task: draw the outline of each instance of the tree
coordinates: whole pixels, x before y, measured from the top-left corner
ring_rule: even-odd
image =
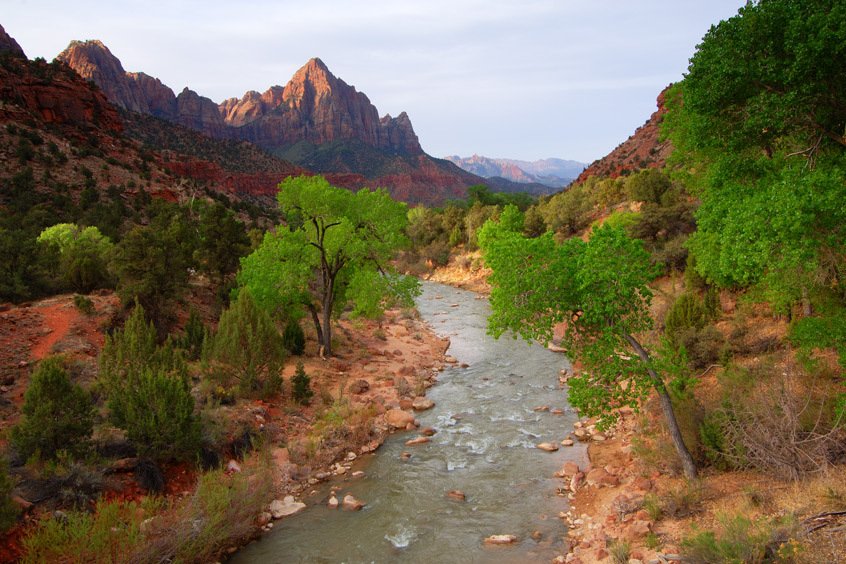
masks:
[[[626,405],[634,406],[653,389],[657,393],[672,440],[687,476],[696,477],[695,463],[681,436],[665,380],[659,375],[656,362],[637,337],[652,327],[649,306],[652,295],[647,285],[654,278],[654,270],[641,241],[628,238],[623,229],[604,226],[594,230],[588,242],[573,238],[558,246],[550,233],[532,240],[489,221],[480,235],[486,262],[493,272],[489,279],[492,286],[489,331],[498,338],[508,329],[525,338],[550,342],[554,325],[561,323],[566,324],[565,347],[586,367],[581,375],[570,380],[570,403],[587,416],[599,416],[604,423],[613,417],[613,409]]]
[[[242,256],[246,255],[250,248],[250,242],[243,223],[236,218],[234,214],[219,202],[215,202],[202,210],[198,224],[199,234],[198,255],[200,268],[212,275],[220,285],[227,275],[236,271],[239,265],[239,260]]]
[[[33,374],[25,395],[22,409],[23,417],[20,423],[12,429],[12,442],[20,455],[27,458],[37,452],[44,458],[54,458],[59,451],[63,450],[79,455],[88,444],[93,427],[93,404],[88,393],[70,380],[60,358],[53,357],[43,360]]]
[[[183,210],[176,207],[163,206],[148,226],[138,226],[128,232],[115,249],[113,266],[118,279],[117,290],[125,304],[136,300],[142,305],[157,325],[161,326],[167,321],[172,303],[186,288],[189,276],[189,270],[194,264],[192,256],[196,243],[196,233],[189,227],[190,223]]]
[[[266,312],[258,307],[252,297],[249,289],[245,288],[239,294],[238,298],[221,316],[217,331],[208,339],[208,343],[203,352],[203,359],[207,372],[222,385],[229,387],[235,384],[243,395],[252,395],[261,390],[263,396],[268,397],[278,393],[281,387],[281,378],[280,373],[286,356],[284,344],[281,336]]]
[[[305,371],[304,366],[302,362],[297,362],[296,371],[292,379],[292,394],[294,401],[306,406],[310,401],[314,394],[314,393],[310,385],[310,378]]]
[[[672,160],[682,166],[682,174],[702,203],[696,214],[698,228],[688,243],[699,273],[718,286],[760,286],[769,302],[778,310],[788,314],[794,302],[804,300],[806,313],[810,313],[809,290],[832,291],[846,299],[842,273],[846,266],[843,250],[846,240],[846,208],[842,206],[846,139],[846,108],[840,95],[846,88],[846,4],[838,0],[787,1],[769,0],[746,4],[737,15],[709,29],[691,60],[687,77],[668,94],[669,112],[663,125],[675,148]]]
[[[289,221],[289,225],[267,233],[260,247],[241,261],[240,284],[249,288],[258,304],[276,311],[307,309],[314,323],[319,343],[326,355],[332,355],[332,334],[331,319],[351,301],[359,314],[376,314],[389,302],[409,303],[420,290],[416,279],[395,275],[389,263],[395,252],[408,244],[404,231],[407,222],[406,205],[395,201],[383,190],[372,191],[363,189],[355,193],[331,186],[322,176],[287,178],[280,184],[278,198],[280,209]]]
[[[68,285],[78,292],[87,293],[96,288],[108,286],[111,282],[111,276],[108,267],[113,245],[109,239],[101,234],[97,227],[89,227],[83,228],[71,223],[64,223],[51,226],[42,231],[37,240],[41,244],[54,246],[59,250],[60,270]]]

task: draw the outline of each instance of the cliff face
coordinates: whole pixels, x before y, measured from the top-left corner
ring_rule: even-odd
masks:
[[[25,53],[16,40],[7,34],[1,24],[0,27],[0,52],[5,51],[11,52],[14,56],[25,57]]]
[[[303,142],[319,145],[341,140],[357,140],[377,149],[410,155],[423,154],[408,117],[404,112],[394,119],[388,115],[380,119],[376,109],[365,95],[332,74],[320,59],[314,58],[297,71],[285,87],[274,86],[263,94],[253,91],[247,92],[243,98],[225,100],[219,108],[227,124],[237,128],[236,138],[247,140],[271,150]]]
[[[575,182],[581,183],[591,176],[615,178],[629,172],[644,168],[662,168],[673,149],[669,141],[659,141],[660,125],[667,110],[665,103],[665,97],[668,86],[659,95],[657,99],[658,108],[643,125],[636,130],[627,140],[622,143],[606,156],[594,162],[579,175]]]

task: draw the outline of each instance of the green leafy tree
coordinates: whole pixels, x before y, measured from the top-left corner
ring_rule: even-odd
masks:
[[[581,375],[570,380],[570,402],[587,416],[600,416],[605,423],[613,416],[613,409],[625,405],[634,406],[653,389],[657,393],[670,434],[686,475],[693,478],[696,474],[695,463],[681,435],[665,380],[659,372],[659,359],[654,359],[637,337],[652,328],[649,306],[652,294],[647,285],[654,278],[654,270],[642,242],[628,238],[622,229],[605,226],[595,229],[587,243],[577,239],[569,239],[558,246],[550,233],[537,238],[530,239],[489,222],[482,237],[485,260],[493,272],[489,279],[492,286],[489,331],[498,338],[509,329],[525,338],[550,342],[555,324],[566,323],[565,346],[586,367]]]
[[[791,1],[772,0],[747,3],[736,16],[711,27],[692,58],[686,79],[668,94],[669,112],[663,124],[676,149],[672,158],[702,203],[696,214],[698,229],[688,242],[699,272],[709,281],[722,286],[761,286],[768,300],[780,311],[789,312],[791,305],[800,299],[807,302],[814,289],[834,291],[846,300],[842,273],[846,265],[842,250],[846,241],[846,209],[842,206],[846,139],[846,107],[837,93],[846,90],[846,4],[836,0]]]
[[[74,224],[64,223],[54,225],[44,230],[37,239],[42,245],[53,245],[59,250],[60,270],[68,285],[78,292],[86,293],[98,287],[108,287],[111,283],[111,277],[108,266],[113,247],[112,242],[95,227],[82,228]]]
[[[407,222],[406,205],[392,200],[385,191],[364,189],[354,193],[331,185],[321,176],[287,178],[281,183],[278,198],[280,209],[287,218],[299,220],[265,235],[262,245],[253,253],[241,261],[240,283],[250,289],[259,306],[279,310],[306,309],[314,323],[319,342],[325,355],[332,355],[332,318],[352,300],[359,312],[371,314],[380,311],[389,302],[409,303],[420,289],[415,280],[393,274],[389,261],[397,251],[407,245],[408,240],[404,233]]]
[[[242,395],[252,396],[259,392],[266,397],[271,397],[280,391],[282,382],[280,374],[286,355],[283,340],[266,311],[258,307],[252,297],[249,289],[243,289],[234,303],[221,316],[217,330],[208,340],[203,354],[203,358],[207,373],[222,386],[228,387],[236,386]]]
[[[78,455],[87,447],[93,428],[93,403],[88,393],[70,380],[60,358],[48,358],[41,362],[33,375],[24,397],[24,404],[22,408],[23,417],[19,424],[12,429],[12,442],[20,455],[27,458],[37,452],[44,458],[54,458],[59,451],[64,450]]]

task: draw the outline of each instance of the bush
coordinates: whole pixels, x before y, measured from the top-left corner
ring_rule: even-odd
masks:
[[[281,386],[281,379],[279,375],[285,359],[285,349],[282,338],[265,311],[257,307],[249,291],[244,287],[236,301],[221,316],[217,332],[208,339],[203,355],[206,374],[216,383],[227,388],[236,386],[241,394],[246,396],[261,395],[266,398],[279,393]]]
[[[720,519],[719,535],[712,531],[704,531],[682,540],[682,551],[686,561],[696,564],[731,563],[735,562],[754,563],[792,560],[796,555],[798,546],[792,539],[796,527],[790,519],[782,521],[766,521],[762,519],[754,521],[742,515],[727,516],[723,515]]]
[[[136,447],[140,455],[149,457],[155,460],[167,460],[171,459],[192,460],[198,451],[200,442],[200,426],[194,414],[194,402],[189,385],[184,377],[153,369],[145,369],[135,382],[125,390],[125,397],[121,402],[120,426],[126,430],[127,437]]]
[[[8,470],[8,465],[5,459],[0,459],[0,533],[4,532],[13,526],[16,522],[18,513],[17,508],[10,498],[14,487],[13,481],[9,475]]]
[[[681,336],[684,331],[690,329],[701,329],[706,323],[708,317],[702,300],[695,294],[690,292],[686,292],[681,295],[673,304],[667,313],[665,319],[665,333],[672,343],[678,347],[681,343]]]
[[[86,296],[78,294],[74,295],[74,304],[79,311],[86,315],[90,316],[96,313],[92,300]]]
[[[186,351],[188,359],[193,360],[198,360],[202,352],[203,346],[208,334],[208,330],[203,323],[196,309],[192,307],[190,311],[189,317],[184,329],[183,335],[179,342],[180,347]]]
[[[79,455],[87,448],[93,427],[93,405],[89,394],[79,386],[72,383],[59,358],[48,358],[40,363],[33,375],[26,393],[22,410],[23,416],[19,424],[12,429],[12,443],[20,455],[26,459],[36,453],[45,458],[55,458],[59,451],[63,450]]]
[[[310,377],[306,374],[302,361],[297,364],[295,375],[292,378],[292,395],[294,400],[300,404],[307,405],[310,401],[314,394],[314,393],[310,386]]]
[[[282,337],[284,346],[290,354],[298,356],[304,354],[305,344],[305,335],[298,321],[294,319],[289,319],[287,323]]]
[[[687,354],[688,361],[693,369],[701,370],[713,365],[719,361],[721,352],[724,346],[724,340],[722,334],[714,326],[707,326],[701,329],[689,328],[678,333],[677,337],[679,345],[684,346]]]

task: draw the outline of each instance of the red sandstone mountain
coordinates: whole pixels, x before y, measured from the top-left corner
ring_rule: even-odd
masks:
[[[469,186],[486,182],[482,178],[465,172],[449,162],[431,157],[423,152],[408,115],[404,112],[395,117],[388,115],[381,117],[367,96],[333,75],[320,59],[312,59],[294,74],[285,87],[273,86],[263,93],[248,90],[243,97],[225,100],[219,105],[186,88],[177,96],[158,80],[143,73],[127,73],[117,58],[99,41],[74,41],[58,58],[98,85],[114,104],[129,111],[156,116],[217,138],[247,141],[261,147],[272,154],[317,172],[332,176],[340,184],[353,189],[364,186],[388,188],[395,197],[416,203],[441,203],[448,199],[464,197]],[[498,179],[497,189],[520,190],[519,185]]]
[[[660,141],[659,136],[660,125],[667,110],[665,103],[665,97],[667,88],[659,94],[657,101],[658,108],[643,125],[636,130],[628,139],[619,145],[605,157],[595,161],[579,175],[575,182],[581,183],[591,176],[608,177],[614,178],[633,171],[644,168],[659,168],[663,167],[672,150],[672,146],[668,140]]]
[[[15,39],[10,36],[5,32],[4,28],[0,24],[0,52],[5,51],[11,51],[15,55],[25,57],[25,53]]]

